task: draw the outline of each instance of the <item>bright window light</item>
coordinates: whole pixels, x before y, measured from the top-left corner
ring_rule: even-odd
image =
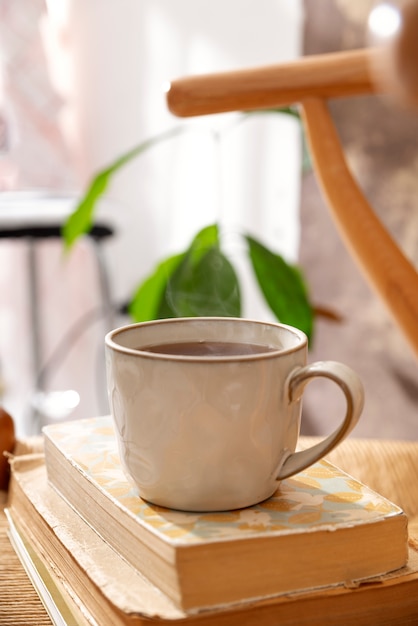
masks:
[[[368,26],[371,33],[375,36],[381,38],[391,37],[398,31],[401,21],[400,13],[397,7],[388,3],[382,3],[375,7],[370,13],[368,21]]]

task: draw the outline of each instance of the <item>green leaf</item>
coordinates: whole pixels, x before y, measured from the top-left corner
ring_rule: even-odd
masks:
[[[185,256],[184,253],[171,256],[159,263],[155,269],[149,277],[143,281],[137,289],[128,307],[128,311],[134,321],[139,322],[151,320],[157,318],[159,309],[168,280]]]
[[[176,127],[153,137],[143,142],[119,157],[110,165],[98,173],[92,181],[85,195],[72,213],[68,218],[62,228],[62,235],[66,249],[68,250],[80,236],[88,232],[91,228],[93,224],[93,219],[97,201],[104,194],[108,187],[114,174],[129,162],[155,145],[166,140],[178,135],[186,129],[180,127]]]
[[[154,270],[138,287],[129,306],[129,312],[134,321],[144,321],[154,319],[185,316],[239,316],[241,308],[239,284],[234,269],[220,250],[218,229],[217,225],[211,225],[200,230],[186,251],[169,257],[158,264]]]
[[[289,115],[301,120],[301,117],[297,108],[290,106],[286,107],[275,107],[263,109],[252,110],[243,112],[243,116],[251,116],[263,114],[282,114]]]
[[[158,313],[158,318],[171,317],[222,316],[240,316],[241,310],[241,300],[238,279],[234,269],[219,247],[218,229],[215,224],[204,229],[197,234],[179,265],[168,280]]]
[[[207,251],[196,265],[191,264],[189,256],[183,261],[168,282],[163,302],[159,312],[159,317],[231,316],[239,317],[241,313],[240,294],[239,286],[236,274],[231,264],[218,248],[214,246]]]
[[[259,242],[247,235],[246,240],[249,246],[249,255],[258,283],[267,303],[279,321],[296,327],[305,332],[309,340],[312,340],[313,326],[313,311],[309,301],[307,290],[301,273],[298,267],[287,264],[281,256],[272,252]]]
[[[219,230],[217,224],[213,224],[203,228],[195,236],[187,252],[190,256],[189,262],[190,266],[196,266],[204,255],[213,247],[219,247]]]

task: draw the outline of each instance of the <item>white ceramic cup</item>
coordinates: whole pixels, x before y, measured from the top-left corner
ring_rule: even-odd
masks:
[[[355,427],[363,407],[363,387],[357,375],[347,366],[331,360],[307,365],[307,339],[303,332],[286,325],[232,318],[185,318],[161,320],[130,325],[111,331],[105,338],[109,401],[114,420],[122,466],[137,486],[141,497],[155,504],[180,510],[199,511],[229,510],[253,505],[271,496],[281,480],[313,464],[338,444]],[[316,377],[326,377],[338,384],[346,398],[346,415],[335,432],[307,450],[295,452],[299,436],[302,394],[306,383]],[[146,348],[154,345],[201,341],[232,342],[270,347],[251,355],[193,356],[148,352]]]

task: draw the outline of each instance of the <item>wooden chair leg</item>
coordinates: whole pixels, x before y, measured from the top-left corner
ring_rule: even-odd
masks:
[[[378,218],[354,179],[348,167],[340,140],[326,103],[322,99],[308,98],[302,102],[303,117],[314,164],[314,168],[335,223],[345,243],[371,285],[383,301],[406,336],[418,357],[418,273]]]

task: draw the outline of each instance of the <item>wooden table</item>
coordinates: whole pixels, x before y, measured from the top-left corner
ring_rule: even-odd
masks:
[[[333,451],[327,458],[347,472],[402,507],[409,517],[410,536],[418,542],[418,443],[412,442],[368,440],[360,440],[352,438],[342,443],[337,450]],[[8,495],[0,491],[0,626],[44,626],[52,624],[9,541],[7,535],[7,524],[3,509]],[[313,439],[303,438],[300,443],[304,446],[313,444]]]

